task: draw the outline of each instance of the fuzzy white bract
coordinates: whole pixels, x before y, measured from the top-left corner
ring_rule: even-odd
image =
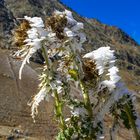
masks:
[[[29,61],[30,57],[38,50],[35,48],[31,48],[24,59],[21,65],[19,72],[19,79],[21,79],[22,71],[24,67],[26,64],[27,63],[29,63],[30,59]]]
[[[109,87],[110,92],[111,91],[116,87],[116,83],[121,79],[120,76],[119,77],[117,73],[119,72],[119,71],[117,67],[115,66],[114,66],[108,69],[109,74],[108,72],[107,76],[108,74],[110,78],[109,80],[105,80],[101,83],[104,85],[108,87]]]
[[[29,21],[31,27],[44,27],[44,24],[42,18],[38,17],[31,17],[25,16],[24,18],[28,21]]]
[[[38,113],[38,107],[41,101],[42,101],[46,98],[47,94],[47,89],[44,87],[42,88],[41,89],[38,93],[39,94],[34,95],[36,96],[34,97],[32,102],[30,103],[32,104],[28,104],[31,106],[31,115],[33,119],[35,118],[35,117]],[[34,120],[34,121],[35,121],[36,120]]]

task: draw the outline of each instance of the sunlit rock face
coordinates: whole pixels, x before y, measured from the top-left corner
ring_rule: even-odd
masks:
[[[35,70],[28,66],[25,66],[22,75],[23,76],[22,80],[19,80],[19,69],[21,65],[21,64],[18,60],[12,59],[9,55],[9,51],[5,51],[0,49],[0,102],[0,140],[1,138],[5,139],[13,135],[14,137],[15,138],[19,136],[22,138],[29,137],[29,139],[34,138],[35,140],[38,139],[44,139],[46,135],[48,140],[54,139],[53,138],[56,132],[56,122],[52,120],[53,116],[53,103],[51,100],[49,103],[45,102],[42,102],[41,106],[38,108],[43,108],[39,111],[39,115],[36,118],[36,123],[33,123],[33,119],[31,117],[31,110],[29,105],[27,104],[31,102],[33,96],[35,95],[38,90],[38,85],[39,83],[37,74]],[[21,132],[16,135],[16,132],[13,131],[18,130]]]

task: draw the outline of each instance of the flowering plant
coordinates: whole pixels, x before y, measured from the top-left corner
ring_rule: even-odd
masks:
[[[23,21],[15,32],[14,34],[15,44],[22,47],[15,54],[15,56],[21,57],[23,60],[19,73],[19,77],[21,80],[22,70],[27,62],[28,63],[33,54],[38,50],[41,50],[45,61],[45,65],[40,78],[39,92],[34,97],[31,103],[31,116],[35,121],[35,117],[38,113],[37,109],[41,101],[48,99],[51,95],[54,99],[55,115],[59,124],[60,131],[55,139],[62,140],[81,139],[85,140],[100,139],[104,139],[106,135],[104,129],[105,129],[104,120],[106,114],[112,116],[113,122],[111,129],[110,137],[112,137],[122,122],[126,128],[133,128],[136,139],[140,139],[139,132],[138,116],[135,110],[134,101],[134,95],[129,91],[121,80],[121,78],[118,74],[119,70],[115,65],[115,59],[114,52],[109,46],[103,47],[88,53],[84,55],[84,50],[83,45],[86,40],[85,34],[81,32],[84,27],[83,23],[75,21],[70,11],[65,10],[65,12],[55,11],[53,15],[47,19],[45,25],[41,17],[33,17],[33,18],[25,16]],[[69,116],[67,119],[63,111],[64,107],[69,108]],[[75,88],[78,92],[74,92]]]

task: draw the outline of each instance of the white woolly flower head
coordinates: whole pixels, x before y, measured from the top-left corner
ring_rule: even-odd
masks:
[[[57,10],[54,12],[54,14],[62,16],[65,16],[67,18],[68,24],[74,25],[78,22],[73,18],[72,13],[71,11],[66,10],[63,12],[61,12]]]
[[[19,73],[19,79],[21,79],[22,70],[23,70],[25,64],[30,62],[29,61],[29,60],[32,55],[39,49],[43,46],[42,45],[41,43],[45,38],[48,34],[48,32],[43,28],[44,26],[43,20],[39,17],[33,17],[33,18],[25,16],[24,18],[28,21],[29,21],[31,27],[27,32],[28,37],[23,41],[27,44],[25,44],[25,49],[24,47],[22,52],[21,50],[19,54],[18,52],[18,56],[21,52],[22,56],[24,56],[25,57],[20,68]],[[24,55],[22,54],[24,51]]]
[[[98,74],[102,76],[105,72],[109,72],[105,75],[109,76],[109,80],[105,80],[101,82],[101,84],[109,88],[110,91],[114,90],[116,86],[116,83],[121,79],[119,75],[117,74],[119,71],[118,69],[115,65],[114,67],[115,61],[114,50],[110,50],[110,47],[108,46],[106,47],[100,47],[100,48],[96,50],[91,52],[84,55],[84,58],[89,58],[94,61],[96,65],[96,69],[98,70]]]
[[[86,54],[85,56],[84,54],[84,58],[89,58],[93,60],[94,62],[95,60],[96,66],[96,67],[99,71],[99,75],[103,74],[104,72],[105,67],[108,63],[113,62],[111,61],[115,59],[114,52],[114,50],[110,50],[110,47],[100,47],[100,48],[91,52]]]
[[[84,27],[83,23],[79,22],[78,22],[74,19],[71,11],[65,10],[64,12],[56,11],[55,12],[56,15],[65,16],[67,20],[67,27],[64,28],[64,32],[67,37],[72,38],[78,36],[80,38],[80,42],[83,43],[87,40],[86,39],[85,35],[79,32],[79,30],[84,28]]]

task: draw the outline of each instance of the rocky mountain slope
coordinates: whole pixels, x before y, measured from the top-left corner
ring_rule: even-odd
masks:
[[[30,67],[28,65],[25,69],[23,79],[22,81],[18,80],[18,71],[20,63],[16,61],[9,57],[9,54],[13,47],[11,41],[12,29],[16,28],[16,27],[20,21],[18,18],[22,18],[24,15],[33,16],[41,16],[45,21],[45,17],[50,15],[55,9],[59,10],[70,9],[64,5],[58,0],[4,0],[0,0],[0,49],[0,67],[0,105],[0,140],[12,135],[16,135],[13,129],[17,128],[22,130],[21,135],[25,137],[32,136],[32,137],[28,139],[34,139],[38,136],[43,136],[43,138],[37,138],[43,140],[51,140],[55,132],[56,132],[54,122],[50,122],[53,113],[51,103],[47,105],[47,112],[44,105],[44,110],[41,110],[41,120],[37,119],[37,123],[33,125],[30,115],[30,107],[26,104],[31,98],[31,96],[35,94],[37,90],[37,84],[38,84],[36,72]],[[85,27],[84,31],[87,36],[87,42],[84,47],[86,52],[93,50],[98,47],[110,45],[116,52],[117,62],[120,69],[120,73],[124,81],[125,81],[129,88],[137,92],[137,96],[140,96],[140,48],[139,44],[120,29],[116,27],[106,25],[95,19],[89,19],[79,16],[77,13],[73,12],[75,18],[79,21],[83,22]],[[128,137],[129,140],[133,140],[131,138]],[[10,50],[5,50],[6,47]],[[44,126],[48,126],[47,128]],[[46,138],[45,136],[49,136]]]
[[[98,47],[103,46],[109,45],[110,46],[114,49],[116,50],[116,54],[120,68],[122,69],[122,75],[130,88],[136,90],[140,90],[139,83],[140,85],[140,68],[139,70],[140,64],[140,47],[136,41],[130,37],[120,29],[116,27],[103,24],[97,20],[95,19],[88,19],[80,16],[74,12],[74,15],[76,19],[84,23],[85,27],[85,32],[87,36],[88,40],[86,44],[85,45],[85,49],[86,51],[90,51]],[[44,19],[46,18],[45,17],[51,14],[55,9],[59,10],[63,10],[67,7],[57,0],[21,0],[17,2],[17,0],[1,0],[1,6],[3,5],[0,15],[1,22],[0,31],[5,34],[2,37],[6,38],[6,42],[7,41],[7,37],[12,28],[16,27],[16,26],[20,20],[16,19],[17,18],[21,18],[25,15],[32,16],[40,16]],[[8,41],[10,47],[10,38]],[[129,73],[124,73],[124,71],[126,71]],[[130,77],[130,80],[127,78]],[[3,47],[3,45],[0,46]]]
[[[0,10],[1,8],[0,13],[0,46],[4,48],[8,48],[9,41],[8,40],[10,33],[11,29],[13,29],[14,25],[14,18],[12,14],[6,7],[4,4],[4,1],[2,0],[0,2]]]

